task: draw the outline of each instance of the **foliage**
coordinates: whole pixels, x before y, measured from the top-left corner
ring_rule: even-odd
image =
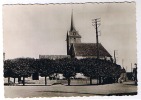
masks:
[[[53,69],[54,65],[54,61],[53,60],[45,59],[39,59],[39,60],[38,64],[39,62],[38,66],[39,72],[41,75],[42,76],[48,76],[52,74],[54,74],[54,67]]]
[[[121,69],[120,65],[118,65],[112,62],[104,60],[97,59],[91,58],[79,59],[81,60],[76,59],[72,59],[68,58],[52,60],[48,59],[42,59],[24,58],[19,58],[17,59],[5,60],[4,63],[4,77],[14,77],[16,78],[20,76],[21,77],[27,77],[36,72],[40,73],[41,76],[45,77],[50,76],[55,73],[62,73],[63,75],[66,79],[70,79],[70,78],[75,76],[77,72],[78,73],[82,73],[86,76],[91,78],[106,77],[111,77],[116,78],[120,76],[120,71]]]

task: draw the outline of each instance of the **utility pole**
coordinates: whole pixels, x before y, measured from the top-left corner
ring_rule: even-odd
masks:
[[[100,25],[100,18],[96,18],[98,19],[92,19],[92,27],[93,25],[96,31],[96,44],[97,50],[96,48],[97,52],[97,59],[99,59],[99,47],[98,34],[99,33],[98,28]],[[97,84],[101,84],[101,77],[99,76],[97,76]],[[99,74],[99,70],[98,68],[98,72]],[[98,80],[99,80],[99,81],[98,82]]]
[[[97,52],[97,59],[99,59],[99,46],[98,33],[99,33],[98,28],[100,25],[100,18],[96,18],[98,19],[92,19],[92,24],[96,30],[96,40]]]
[[[3,61],[5,61],[5,53],[3,53]]]
[[[114,49],[114,63],[116,63],[115,51]]]
[[[131,74],[132,72],[132,62],[131,64]]]
[[[118,50],[114,50],[114,56],[113,60],[114,58],[114,63],[116,64],[118,60]]]
[[[124,59],[122,59],[122,66],[124,69],[123,65],[124,67],[123,62],[124,64]]]

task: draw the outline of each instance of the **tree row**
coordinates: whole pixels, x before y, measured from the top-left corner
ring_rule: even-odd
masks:
[[[63,75],[68,82],[68,85],[70,85],[72,76],[74,79],[77,72],[78,73],[82,73],[82,74],[90,79],[90,84],[92,84],[92,79],[97,79],[98,84],[103,84],[117,82],[117,80],[120,76],[121,72],[121,66],[109,61],[105,60],[96,59],[92,58],[80,59],[81,60],[76,59],[72,59],[68,58],[52,60],[48,59],[42,59],[24,58],[16,58],[18,59],[13,59],[5,60],[4,63],[4,77],[7,78],[8,78],[8,82],[10,81],[10,77],[14,78],[14,82],[15,80],[15,78],[19,78],[23,77],[23,85],[25,85],[25,78],[30,76],[35,73],[39,73],[40,76],[45,77],[45,85],[47,85],[47,80],[46,78],[51,76],[56,73],[58,73],[63,74]]]

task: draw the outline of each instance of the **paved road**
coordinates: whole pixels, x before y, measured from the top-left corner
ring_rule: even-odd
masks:
[[[137,93],[137,86],[133,85],[133,82],[127,82],[123,84],[116,83],[114,84],[98,85],[94,85],[78,86],[73,86],[57,85],[44,86],[38,85],[40,86],[35,85],[27,86],[4,86],[5,93],[5,97],[7,98],[24,97],[22,98],[31,97],[50,97],[67,96],[65,97],[72,96],[88,96],[103,95],[107,95],[121,93],[129,94],[132,93]]]

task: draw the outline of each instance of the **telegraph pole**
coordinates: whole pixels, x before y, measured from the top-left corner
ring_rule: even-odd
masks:
[[[127,71],[127,65],[126,67],[126,73]]]
[[[99,47],[98,34],[99,33],[98,28],[100,25],[100,18],[96,18],[98,19],[92,19],[92,27],[93,25],[96,31],[96,44],[97,50],[96,48],[97,52],[97,59],[99,59]],[[97,84],[101,84],[101,77],[99,76],[97,76]],[[99,70],[98,68],[98,72],[99,74]],[[98,82],[98,80],[99,80],[99,81]]]
[[[5,61],[5,53],[3,53],[3,61]]]
[[[115,51],[114,49],[114,63],[116,63]]]
[[[116,64],[118,60],[118,50],[114,50],[114,63]]]
[[[96,18],[98,19],[92,19],[92,24],[96,30],[96,40],[97,52],[97,59],[99,59],[99,46],[98,33],[99,33],[98,28],[100,25],[100,18]]]
[[[131,64],[131,74],[132,72],[132,62]]]
[[[124,64],[124,59],[122,59],[122,67],[124,68],[123,62]]]

